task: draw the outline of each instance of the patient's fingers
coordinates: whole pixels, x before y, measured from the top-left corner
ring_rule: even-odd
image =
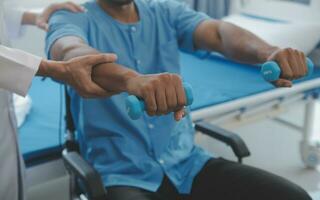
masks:
[[[287,80],[293,80],[298,79],[306,75],[307,70],[306,59],[304,53],[296,49],[290,48],[285,48],[283,49],[279,49],[272,53],[272,54],[268,59],[268,60],[272,60],[277,62],[279,65],[281,69],[281,75],[280,77]],[[283,85],[288,86],[289,82],[278,81],[277,80],[276,85]]]
[[[289,55],[289,63],[293,72],[293,79],[298,79],[302,77],[303,75],[303,71],[304,65],[301,65],[300,56],[298,51],[296,50],[292,50]]]
[[[163,115],[167,113],[168,113],[168,107],[167,96],[166,91],[164,87],[158,87],[156,91],[156,96],[157,110],[156,114],[159,115]]]
[[[300,57],[301,65],[303,66],[302,71],[303,69],[303,76],[307,75],[308,72],[307,61],[305,54],[302,52],[300,52]]]
[[[147,88],[147,90],[143,92],[146,93],[142,96],[144,96],[145,106],[146,104],[146,110],[149,116],[153,116],[156,115],[157,109],[158,109],[157,106],[155,95],[154,90],[153,92],[150,88],[149,91]]]
[[[186,95],[183,85],[182,81],[180,77],[177,77],[176,81],[175,79],[176,84],[176,88],[177,102],[178,107],[183,107],[187,104]]]
[[[279,63],[281,68],[281,77],[288,80],[292,80],[293,78],[293,72],[287,60],[288,59],[282,58],[284,59],[281,59]]]
[[[289,88],[292,87],[292,82],[288,80],[284,79],[280,79],[272,83],[277,87],[285,87]]]
[[[172,111],[176,110],[178,104],[177,97],[177,92],[175,88],[176,87],[167,87],[165,91],[166,97],[167,107],[167,111],[172,112]],[[167,114],[169,112],[165,113]]]

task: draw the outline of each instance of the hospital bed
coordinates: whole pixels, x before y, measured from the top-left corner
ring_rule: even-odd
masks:
[[[298,130],[303,133],[301,144],[301,155],[304,162],[308,167],[316,167],[319,163],[319,155],[320,151],[318,143],[312,141],[314,132],[312,132],[315,121],[315,105],[319,95],[320,89],[320,69],[316,67],[312,76],[295,82],[293,88],[282,88],[276,89],[271,84],[264,81],[260,74],[260,67],[241,64],[230,61],[220,56],[212,55],[204,59],[198,58],[192,55],[181,54],[182,67],[182,73],[186,81],[190,82],[194,89],[195,102],[192,106],[192,117],[194,121],[202,120],[224,127],[235,127],[247,123],[252,123],[256,121],[267,117],[275,120],[285,125]],[[301,127],[276,117],[281,113],[291,108],[296,104],[301,102],[305,102],[307,106],[305,115],[304,126]],[[193,70],[196,68],[200,70]]]

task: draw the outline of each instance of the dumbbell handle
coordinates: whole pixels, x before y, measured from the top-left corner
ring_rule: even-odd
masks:
[[[261,73],[265,80],[269,82],[272,82],[277,80],[280,78],[281,70],[278,64],[274,61],[269,61],[265,63],[264,63],[261,68]],[[306,59],[307,61],[308,72],[307,76],[313,75],[312,74],[314,69],[314,65],[312,61],[308,58]]]
[[[145,105],[144,101],[133,95],[131,95],[127,97],[126,102],[126,106],[127,112],[130,118],[134,120],[136,120],[140,118],[145,110]],[[193,93],[191,85],[187,83],[183,83],[183,86],[185,91],[187,103],[187,106],[191,105],[193,102]]]

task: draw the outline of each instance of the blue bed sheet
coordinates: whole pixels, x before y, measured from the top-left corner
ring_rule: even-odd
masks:
[[[31,111],[27,117],[25,122],[19,129],[19,139],[21,151],[25,154],[47,148],[57,146],[60,144],[59,139],[59,130],[64,131],[59,127],[63,127],[64,122],[60,116],[61,109],[62,104],[61,103],[60,97],[64,97],[60,93],[60,85],[50,79],[43,81],[39,78],[35,78],[29,93],[32,99],[32,107]],[[64,112],[64,108],[62,107],[62,112]],[[63,122],[60,126],[60,121]],[[61,115],[63,118],[63,113]]]
[[[245,97],[274,89],[273,85],[265,81],[260,74],[260,69],[258,66],[254,66],[233,62],[222,57],[221,56],[211,55],[204,59],[200,59],[193,55],[181,53],[182,74],[185,81],[190,83],[193,88],[195,99],[191,110],[195,110],[222,103]],[[296,81],[296,83],[310,79],[320,78],[320,69],[316,67],[313,76]]]
[[[272,85],[264,81],[260,75],[258,67],[241,64],[229,61],[223,58],[212,55],[205,59],[200,59],[192,55],[181,53],[182,73],[184,80],[190,83],[194,90],[195,101],[191,108],[194,110],[244,97],[273,89]],[[32,110],[25,123],[19,130],[20,141],[22,152],[26,154],[35,151],[59,145],[59,131],[64,131],[64,113],[61,119],[61,110],[60,106],[64,107],[64,103],[60,101],[61,96],[60,91],[60,85],[49,79],[42,81],[37,77],[33,82],[30,92],[33,103]],[[309,78],[320,77],[320,70],[316,70],[314,76]],[[60,120],[62,120],[60,126]]]

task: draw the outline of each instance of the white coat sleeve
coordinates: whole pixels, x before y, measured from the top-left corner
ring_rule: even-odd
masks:
[[[8,32],[8,34],[11,39],[20,37],[23,32],[22,23],[21,25],[24,12],[23,10],[16,7],[17,5],[6,3],[4,7],[4,15],[6,28]]]
[[[4,89],[22,96],[26,96],[28,89],[29,89],[33,78],[38,70],[40,64],[42,59],[39,57],[30,54],[21,50],[13,49],[0,45],[0,88]]]

